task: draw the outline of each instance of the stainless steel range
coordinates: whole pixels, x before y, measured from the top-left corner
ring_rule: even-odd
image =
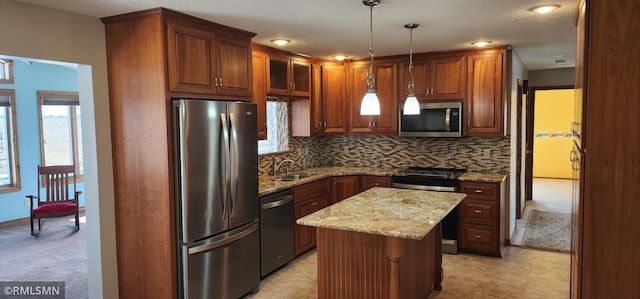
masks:
[[[446,168],[424,167],[415,166],[396,172],[392,177],[392,187],[398,188],[446,192],[456,192],[458,184],[457,178],[461,175],[466,172],[466,169]],[[453,254],[458,254],[458,208],[456,207],[449,215],[442,220],[443,252]]]

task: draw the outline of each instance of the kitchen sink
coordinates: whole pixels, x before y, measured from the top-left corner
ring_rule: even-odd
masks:
[[[314,175],[315,174],[307,173],[300,173],[296,174],[290,174],[282,175],[275,177],[275,180],[280,181],[294,181],[300,179],[309,177]]]

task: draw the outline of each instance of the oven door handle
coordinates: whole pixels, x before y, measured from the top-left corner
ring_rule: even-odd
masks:
[[[454,187],[436,186],[430,186],[416,185],[410,184],[394,183],[393,182],[392,187],[397,188],[408,189],[419,190],[430,191],[451,192],[456,192],[458,188]]]

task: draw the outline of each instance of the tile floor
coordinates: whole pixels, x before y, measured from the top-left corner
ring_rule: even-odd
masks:
[[[462,298],[466,299],[501,298],[538,298],[542,299],[569,298],[570,268],[570,254],[525,249],[515,246],[508,246],[504,258],[497,258],[466,254],[453,255],[443,254],[444,279],[442,292],[433,291],[427,298]],[[260,290],[257,294],[246,296],[247,299],[296,299],[317,298],[316,251],[310,251],[267,277],[261,281]],[[541,179],[535,178],[534,183],[534,200],[527,202],[524,217],[518,221],[518,228],[522,238],[530,211],[533,209],[571,213],[571,180]]]

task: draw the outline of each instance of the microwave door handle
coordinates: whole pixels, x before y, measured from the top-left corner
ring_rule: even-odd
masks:
[[[450,122],[451,118],[451,108],[447,108],[445,111],[445,121],[446,131],[449,132],[451,131],[451,126]]]

